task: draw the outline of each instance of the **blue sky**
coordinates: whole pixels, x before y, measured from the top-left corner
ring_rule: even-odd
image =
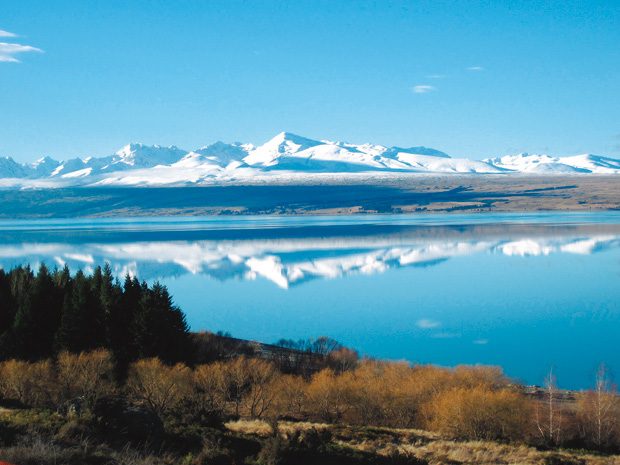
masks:
[[[231,1],[127,1],[21,0],[17,2],[2,1],[0,21],[0,153],[25,162],[46,154],[59,158],[110,154],[129,141],[177,145],[188,150],[217,140],[261,143],[283,129],[310,137],[403,146],[427,145],[457,156],[476,158],[521,151],[567,154],[590,152],[620,157],[620,1],[511,2],[444,1]]]

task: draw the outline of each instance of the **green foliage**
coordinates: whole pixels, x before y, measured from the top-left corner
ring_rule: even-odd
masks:
[[[185,317],[179,308],[174,305],[166,288],[158,283],[151,286],[127,276],[123,286],[114,278],[109,266],[96,268],[90,276],[79,270],[73,277],[67,267],[50,271],[42,264],[36,276],[29,267],[19,267],[7,272],[0,270],[0,360],[14,358],[25,360],[37,360],[54,357],[61,351],[77,353],[103,347],[109,349],[113,353],[121,374],[131,361],[141,357],[158,357],[168,363],[186,360],[191,350],[188,328]]]

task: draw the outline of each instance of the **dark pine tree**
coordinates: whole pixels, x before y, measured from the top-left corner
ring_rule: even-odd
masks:
[[[90,342],[92,347],[102,347],[107,345],[107,336],[106,332],[107,326],[106,321],[107,317],[106,314],[107,310],[104,306],[102,299],[104,291],[104,277],[102,268],[97,266],[89,280],[91,287],[90,293],[91,299],[89,305],[85,310],[85,314],[87,322],[87,331],[89,335]],[[105,304],[112,304],[110,301]]]
[[[142,288],[138,280],[126,275],[123,287],[117,305],[111,308],[108,320],[108,331],[110,347],[116,358],[118,369],[118,374],[122,376],[130,362],[138,357],[137,343],[135,335],[136,325],[135,320],[140,304],[142,292]]]
[[[90,349],[96,347],[91,338],[93,329],[90,325],[92,318],[89,317],[94,303],[94,298],[92,294],[91,284],[88,279],[81,270],[76,273],[71,286],[65,294],[63,302],[61,322],[55,338],[55,346],[57,351],[66,350],[72,352],[78,352]]]
[[[46,266],[42,264],[39,269],[36,277],[32,280],[19,304],[15,317],[12,330],[15,343],[15,356],[24,359],[36,360],[48,357],[52,353],[55,333],[59,325],[62,301],[60,295]]]
[[[10,277],[4,270],[0,269],[0,337],[12,326],[15,314],[15,303],[11,292],[10,281]]]
[[[12,333],[11,331],[16,311],[16,303],[11,288],[11,275],[4,272],[4,270],[0,270],[0,360],[3,360],[11,356],[14,352]]]
[[[189,330],[184,315],[178,307],[174,306],[166,287],[156,282],[150,289],[144,282],[142,288],[142,296],[135,322],[135,333],[137,345],[137,355],[142,358],[149,357],[158,357],[163,361],[170,363],[188,359],[190,348]]]
[[[21,356],[20,349],[23,345],[17,338],[15,334],[15,326],[18,321],[18,314],[20,314],[20,326],[22,326],[31,307],[32,293],[32,284],[34,280],[34,276],[29,266],[23,267],[20,266],[12,270],[9,277],[10,292],[13,298],[13,320],[11,326],[2,336],[0,340],[0,355],[5,359]]]

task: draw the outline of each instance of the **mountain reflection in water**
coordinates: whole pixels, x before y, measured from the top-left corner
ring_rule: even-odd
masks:
[[[589,387],[599,363],[604,362],[613,370],[620,370],[620,355],[614,350],[620,327],[620,214],[610,212],[591,214],[517,214],[321,217],[232,217],[0,221],[0,267],[7,269],[20,265],[64,266],[88,272],[108,262],[120,280],[126,273],[148,281],[158,280],[167,285],[193,330],[226,330],[239,337],[271,342],[283,338],[295,339],[329,335],[369,356],[448,365],[479,363],[501,365],[506,373],[528,383],[541,383],[552,365],[562,387]]]

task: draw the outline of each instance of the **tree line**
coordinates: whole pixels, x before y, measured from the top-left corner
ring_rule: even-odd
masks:
[[[188,328],[184,314],[174,304],[166,288],[158,283],[149,285],[127,275],[122,283],[113,277],[110,266],[98,267],[90,274],[79,271],[73,275],[67,267],[50,271],[43,263],[36,274],[30,267],[18,267],[7,272],[0,269],[0,359],[16,359],[32,361],[53,358],[63,352],[77,353],[102,348],[108,349],[113,356],[117,366],[126,367],[132,360],[148,357],[157,357],[168,363],[187,360],[191,350]]]

